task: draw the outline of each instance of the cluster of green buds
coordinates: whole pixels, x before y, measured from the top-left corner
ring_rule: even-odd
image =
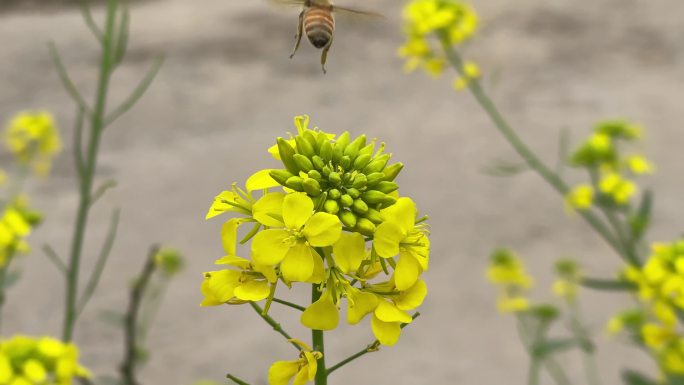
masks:
[[[308,116],[297,117],[296,124],[300,132],[291,139],[278,138],[276,147],[278,156],[284,165],[284,169],[270,170],[270,176],[281,185],[295,191],[306,193],[313,200],[317,210],[338,216],[345,228],[368,235],[372,235],[382,220],[379,210],[390,206],[396,202],[396,198],[390,195],[400,187],[394,181],[403,167],[402,163],[388,164],[392,154],[383,153],[384,144],[376,151],[375,140],[368,143],[365,135],[361,135],[352,140],[349,132],[345,132],[333,141],[328,133],[308,129]]]
[[[597,123],[594,129],[592,135],[579,146],[570,158],[570,165],[586,169],[590,174],[591,182],[575,186],[566,197],[566,204],[569,209],[588,210],[595,204],[606,206],[622,206],[627,205],[632,197],[638,192],[632,177],[653,172],[653,166],[643,155],[632,153],[626,155],[621,152],[621,145],[625,143],[633,143],[640,139],[642,130],[639,126],[622,120],[608,120]]]
[[[0,385],[72,385],[75,379],[91,377],[89,371],[78,362],[78,349],[73,343],[65,343],[50,337],[36,338],[18,335],[6,340],[0,340]]]
[[[308,116],[295,117],[297,134],[289,139],[280,138],[269,151],[285,167],[258,171],[247,179],[244,190],[236,185],[216,197],[206,217],[210,218],[230,212],[238,215],[224,222],[221,235],[225,255],[215,262],[228,268],[205,273],[201,288],[204,298],[201,305],[241,304],[265,300],[264,313],[271,307],[279,281],[290,287],[299,282],[312,284],[319,294],[314,302],[302,308],[301,323],[312,330],[332,330],[338,327],[340,308],[346,299],[348,324],[357,324],[370,315],[372,331],[381,345],[393,345],[399,340],[402,324],[412,323],[413,317],[407,312],[421,305],[427,293],[426,283],[419,277],[428,267],[430,245],[426,217],[419,217],[415,203],[409,198],[400,196],[395,178],[403,167],[401,163],[388,164],[391,154],[385,152],[382,144],[376,149],[375,141],[368,142],[363,134],[352,141],[348,132],[339,136],[308,128]],[[310,361],[312,356],[302,356],[298,361],[276,365],[269,374],[270,385],[279,385],[298,372],[290,369]],[[316,368],[309,366],[309,371],[300,370],[301,381],[307,382]],[[252,228],[239,238],[238,233],[244,224],[252,224]],[[238,246],[249,242],[250,248],[241,251]]]

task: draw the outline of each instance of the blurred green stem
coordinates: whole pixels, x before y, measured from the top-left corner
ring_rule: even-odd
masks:
[[[2,267],[0,269],[0,336],[2,331],[2,312],[4,305],[6,301],[6,290],[8,285],[7,282],[8,274],[10,265],[14,258],[14,250],[10,249]]]
[[[159,246],[155,245],[150,248],[145,264],[141,273],[134,281],[133,286],[131,290],[128,308],[124,318],[125,344],[125,350],[124,359],[121,368],[122,380],[125,385],[137,385],[139,384],[136,378],[136,365],[138,361],[138,351],[140,347],[137,331],[138,331],[138,316],[144,295],[149,282],[156,268],[155,257],[159,250]]]
[[[70,259],[68,265],[68,272],[65,309],[62,338],[65,341],[72,341],[73,333],[77,316],[77,302],[79,271],[84,238],[92,196],[92,188],[96,167],[101,136],[104,126],[108,88],[113,69],[112,57],[114,30],[114,24],[117,7],[117,0],[108,0],[105,26],[102,41],[102,50],[99,77],[96,94],[96,100],[92,115],[90,117],[90,135],[83,170],[79,180],[80,187],[79,196],[79,203],[71,246]],[[73,150],[80,151],[80,147]],[[80,142],[75,145],[80,146]]]
[[[473,79],[468,82],[468,87],[472,94],[490,118],[499,131],[530,168],[534,170],[562,196],[566,196],[570,189],[565,182],[554,172],[540,160],[520,138],[509,124],[483,89],[477,79]],[[591,211],[578,211],[585,221],[624,259],[631,264],[635,263],[622,249],[619,242],[600,218]],[[459,53],[455,51],[445,35],[439,37],[448,60],[458,73],[463,75],[463,61]]]
[[[588,332],[584,326],[582,320],[581,310],[577,301],[570,301],[568,304],[570,316],[570,324],[573,337],[579,341],[582,341],[580,347],[583,354],[583,363],[588,385],[600,385],[602,384],[597,366],[595,360],[594,347],[590,344]]]
[[[542,358],[535,356],[534,347],[542,343],[545,338],[547,327],[542,325],[531,332],[530,327],[523,316],[517,315],[517,326],[520,338],[530,358],[530,363],[528,375],[528,385],[533,385],[538,383],[539,379],[539,372],[542,366],[544,367],[557,385],[570,385],[572,384],[560,365],[551,357]]]

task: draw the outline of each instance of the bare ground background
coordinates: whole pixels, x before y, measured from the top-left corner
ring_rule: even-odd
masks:
[[[76,338],[84,353],[83,361],[99,373],[113,372],[122,355],[121,332],[103,324],[99,312],[124,306],[128,279],[138,271],[150,243],[163,242],[181,249],[187,257],[187,270],[173,283],[149,340],[154,355],[142,374],[143,383],[187,385],[199,378],[221,379],[228,370],[259,385],[264,383],[269,363],[292,357],[291,349],[246,306],[199,309],[201,275],[221,253],[219,234],[221,219],[205,222],[203,216],[214,195],[254,171],[274,164],[264,150],[292,127],[292,116],[308,112],[315,124],[329,131],[347,130],[380,138],[406,167],[400,177],[403,193],[414,197],[421,211],[431,216],[433,248],[431,270],[425,274],[430,291],[418,322],[404,330],[400,343],[364,358],[334,374],[330,384],[467,384],[524,383],[527,360],[515,334],[513,318],[499,316],[494,309],[495,292],[482,278],[490,250],[502,244],[519,250],[538,279],[537,299],[547,299],[553,261],[560,256],[577,256],[595,276],[610,276],[620,261],[579,219],[564,215],[562,201],[536,176],[528,173],[508,180],[485,176],[480,170],[497,158],[516,159],[469,95],[454,93],[447,81],[434,81],[421,74],[404,75],[395,52],[401,41],[401,2],[376,0],[363,5],[387,14],[386,22],[357,24],[340,21],[326,76],[319,71],[318,52],[306,44],[292,61],[288,59],[298,11],[283,12],[261,1],[163,0],[133,5],[131,53],[112,84],[112,102],[122,100],[157,54],[165,53],[168,59],[158,79],[138,107],[105,132],[98,179],[116,178],[120,185],[96,207],[90,224],[84,272],[88,272],[114,206],[123,208],[121,230],[99,291],[81,320]],[[682,177],[684,170],[681,121],[684,92],[684,3],[679,0],[518,0],[474,0],[484,27],[466,54],[480,63],[486,74],[501,73],[492,93],[521,135],[550,162],[554,160],[559,129],[567,126],[578,141],[597,119],[624,116],[644,124],[649,133],[644,149],[658,165],[658,174],[646,181],[657,190],[652,239],[667,240],[682,234]],[[24,108],[46,108],[56,113],[68,148],[75,110],[61,88],[47,55],[46,42],[53,40],[60,47],[78,85],[91,92],[96,80],[96,49],[75,8],[44,7],[0,12],[0,120]],[[31,238],[37,252],[21,261],[26,276],[10,293],[4,333],[59,334],[64,286],[38,248],[45,241],[66,255],[76,202],[72,162],[68,151],[61,156],[49,180],[29,185],[33,201],[45,212],[47,221]],[[599,359],[605,384],[617,384],[619,369],[626,366],[655,370],[645,357],[621,342],[602,337],[606,317],[631,302],[600,293],[586,293],[584,305],[591,329],[600,340]],[[332,363],[360,349],[372,339],[369,324],[329,335],[327,357]],[[562,361],[581,379],[575,355]],[[304,328],[289,327],[295,336],[309,338]],[[273,307],[285,324],[296,319]]]

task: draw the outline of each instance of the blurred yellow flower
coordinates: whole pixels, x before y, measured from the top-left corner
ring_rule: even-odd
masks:
[[[20,163],[25,164],[33,168],[36,173],[42,175],[47,174],[50,170],[52,158],[62,149],[62,145],[58,130],[55,124],[53,116],[50,113],[42,111],[29,111],[20,113],[10,120],[5,131],[4,139],[7,147]]]

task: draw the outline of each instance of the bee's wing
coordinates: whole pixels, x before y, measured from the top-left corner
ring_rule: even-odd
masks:
[[[348,14],[352,16],[359,16],[375,18],[386,18],[382,14],[374,12],[345,7],[338,6],[333,4],[332,10],[337,13],[344,14]]]
[[[292,6],[301,6],[305,4],[306,0],[267,0],[271,3],[279,5]]]

